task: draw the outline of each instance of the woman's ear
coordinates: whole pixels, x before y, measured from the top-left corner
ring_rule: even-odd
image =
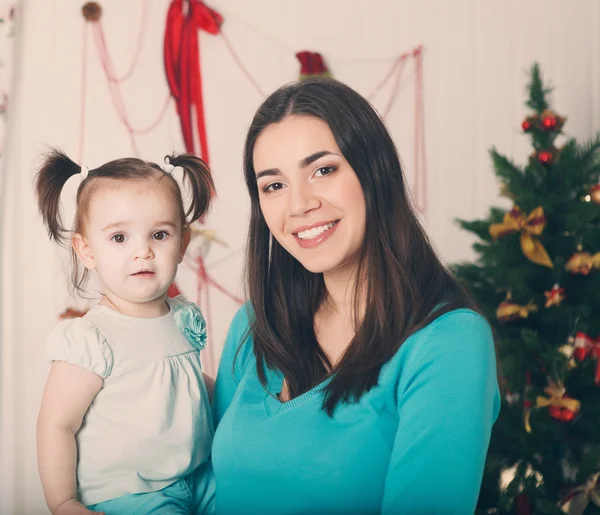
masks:
[[[182,231],[182,235],[181,242],[179,258],[179,264],[181,264],[183,260],[188,247],[191,240],[191,231],[190,227],[185,227]]]
[[[85,266],[89,270],[95,270],[95,261],[93,256],[91,247],[83,235],[79,233],[74,233],[72,239],[72,245],[76,253]]]

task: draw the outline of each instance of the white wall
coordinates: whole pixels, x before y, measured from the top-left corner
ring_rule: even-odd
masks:
[[[524,106],[527,71],[535,59],[555,86],[555,108],[568,117],[567,133],[585,139],[600,129],[600,35],[600,4],[595,0],[478,1],[409,0],[215,0],[211,5],[225,16],[224,31],[261,88],[268,92],[296,77],[299,68],[293,53],[304,48],[322,52],[335,76],[367,95],[386,72],[393,57],[422,43],[426,46],[424,65],[429,207],[425,224],[442,256],[449,262],[471,258],[471,237],[455,228],[452,219],[484,216],[491,204],[507,206],[506,199],[500,199],[487,151],[492,145],[522,163],[531,150],[519,128],[527,111]],[[35,420],[47,367],[43,359],[43,341],[67,302],[65,290],[66,258],[48,242],[35,207],[32,186],[37,157],[48,145],[58,145],[76,158],[79,141],[80,87],[83,26],[80,11],[83,0],[25,0],[20,20],[16,85],[12,102],[2,238],[1,345],[0,513],[25,515],[45,513],[35,462]],[[241,172],[241,155],[245,129],[262,99],[233,62],[221,38],[202,34],[201,45],[208,133],[218,197],[207,223],[230,247],[212,249],[206,262],[213,263],[243,247],[248,205]],[[148,18],[139,66],[123,90],[129,115],[135,125],[145,125],[153,119],[167,93],[162,64],[162,39],[167,0],[148,1]],[[88,46],[86,153],[90,166],[132,153],[125,130],[117,120],[91,39]],[[135,47],[143,1],[105,0],[103,22],[110,51],[119,74],[128,66]],[[400,99],[387,121],[399,147],[408,177],[412,178],[413,112],[412,82],[406,79]],[[163,154],[182,149],[177,119],[172,108],[160,127],[137,140],[143,158],[161,161]],[[236,305],[220,294],[211,295],[213,344],[221,346]],[[242,257],[241,252],[210,271],[220,283],[239,294]],[[183,269],[180,279],[187,293],[193,295],[192,273]],[[373,103],[382,110],[390,91],[375,98]]]

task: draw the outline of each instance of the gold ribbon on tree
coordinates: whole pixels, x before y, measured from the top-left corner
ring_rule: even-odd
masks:
[[[585,484],[579,486],[570,492],[565,501],[562,502],[562,508],[565,513],[569,515],[583,515],[589,504],[591,501],[595,506],[600,507],[600,485],[598,485],[598,481],[600,473],[593,473],[588,479]]]
[[[565,397],[566,390],[562,385],[557,385],[554,381],[550,381],[548,386],[543,390],[550,397],[538,396],[537,395],[535,407],[527,409],[525,412],[525,428],[528,433],[532,433],[532,429],[530,425],[530,415],[532,410],[546,407],[558,409],[558,410],[565,409],[574,414],[580,411],[581,402],[575,399],[569,397]]]
[[[545,227],[546,221],[542,207],[540,206],[534,209],[527,217],[516,204],[510,211],[505,214],[502,223],[496,224],[492,224],[489,228],[489,234],[495,239],[520,231],[520,242],[523,253],[530,261],[540,265],[552,268],[553,264],[546,250],[537,238],[543,231]]]

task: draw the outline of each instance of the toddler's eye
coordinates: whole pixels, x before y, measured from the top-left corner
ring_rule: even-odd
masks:
[[[156,240],[161,241],[167,238],[168,237],[168,233],[165,231],[158,231],[153,234],[153,238]]]
[[[111,238],[111,240],[117,243],[124,243],[126,238],[125,239],[125,235],[121,233],[120,233],[113,235]]]

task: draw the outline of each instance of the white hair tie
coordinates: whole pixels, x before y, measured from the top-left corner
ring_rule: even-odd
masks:
[[[82,181],[86,179],[88,177],[89,173],[89,167],[85,166],[81,166],[80,175]]]
[[[159,165],[160,167],[166,174],[173,175],[174,172],[179,172],[179,171],[183,172],[183,168],[180,166],[175,166],[171,164],[170,156],[166,156],[165,159],[165,164],[163,165]]]

